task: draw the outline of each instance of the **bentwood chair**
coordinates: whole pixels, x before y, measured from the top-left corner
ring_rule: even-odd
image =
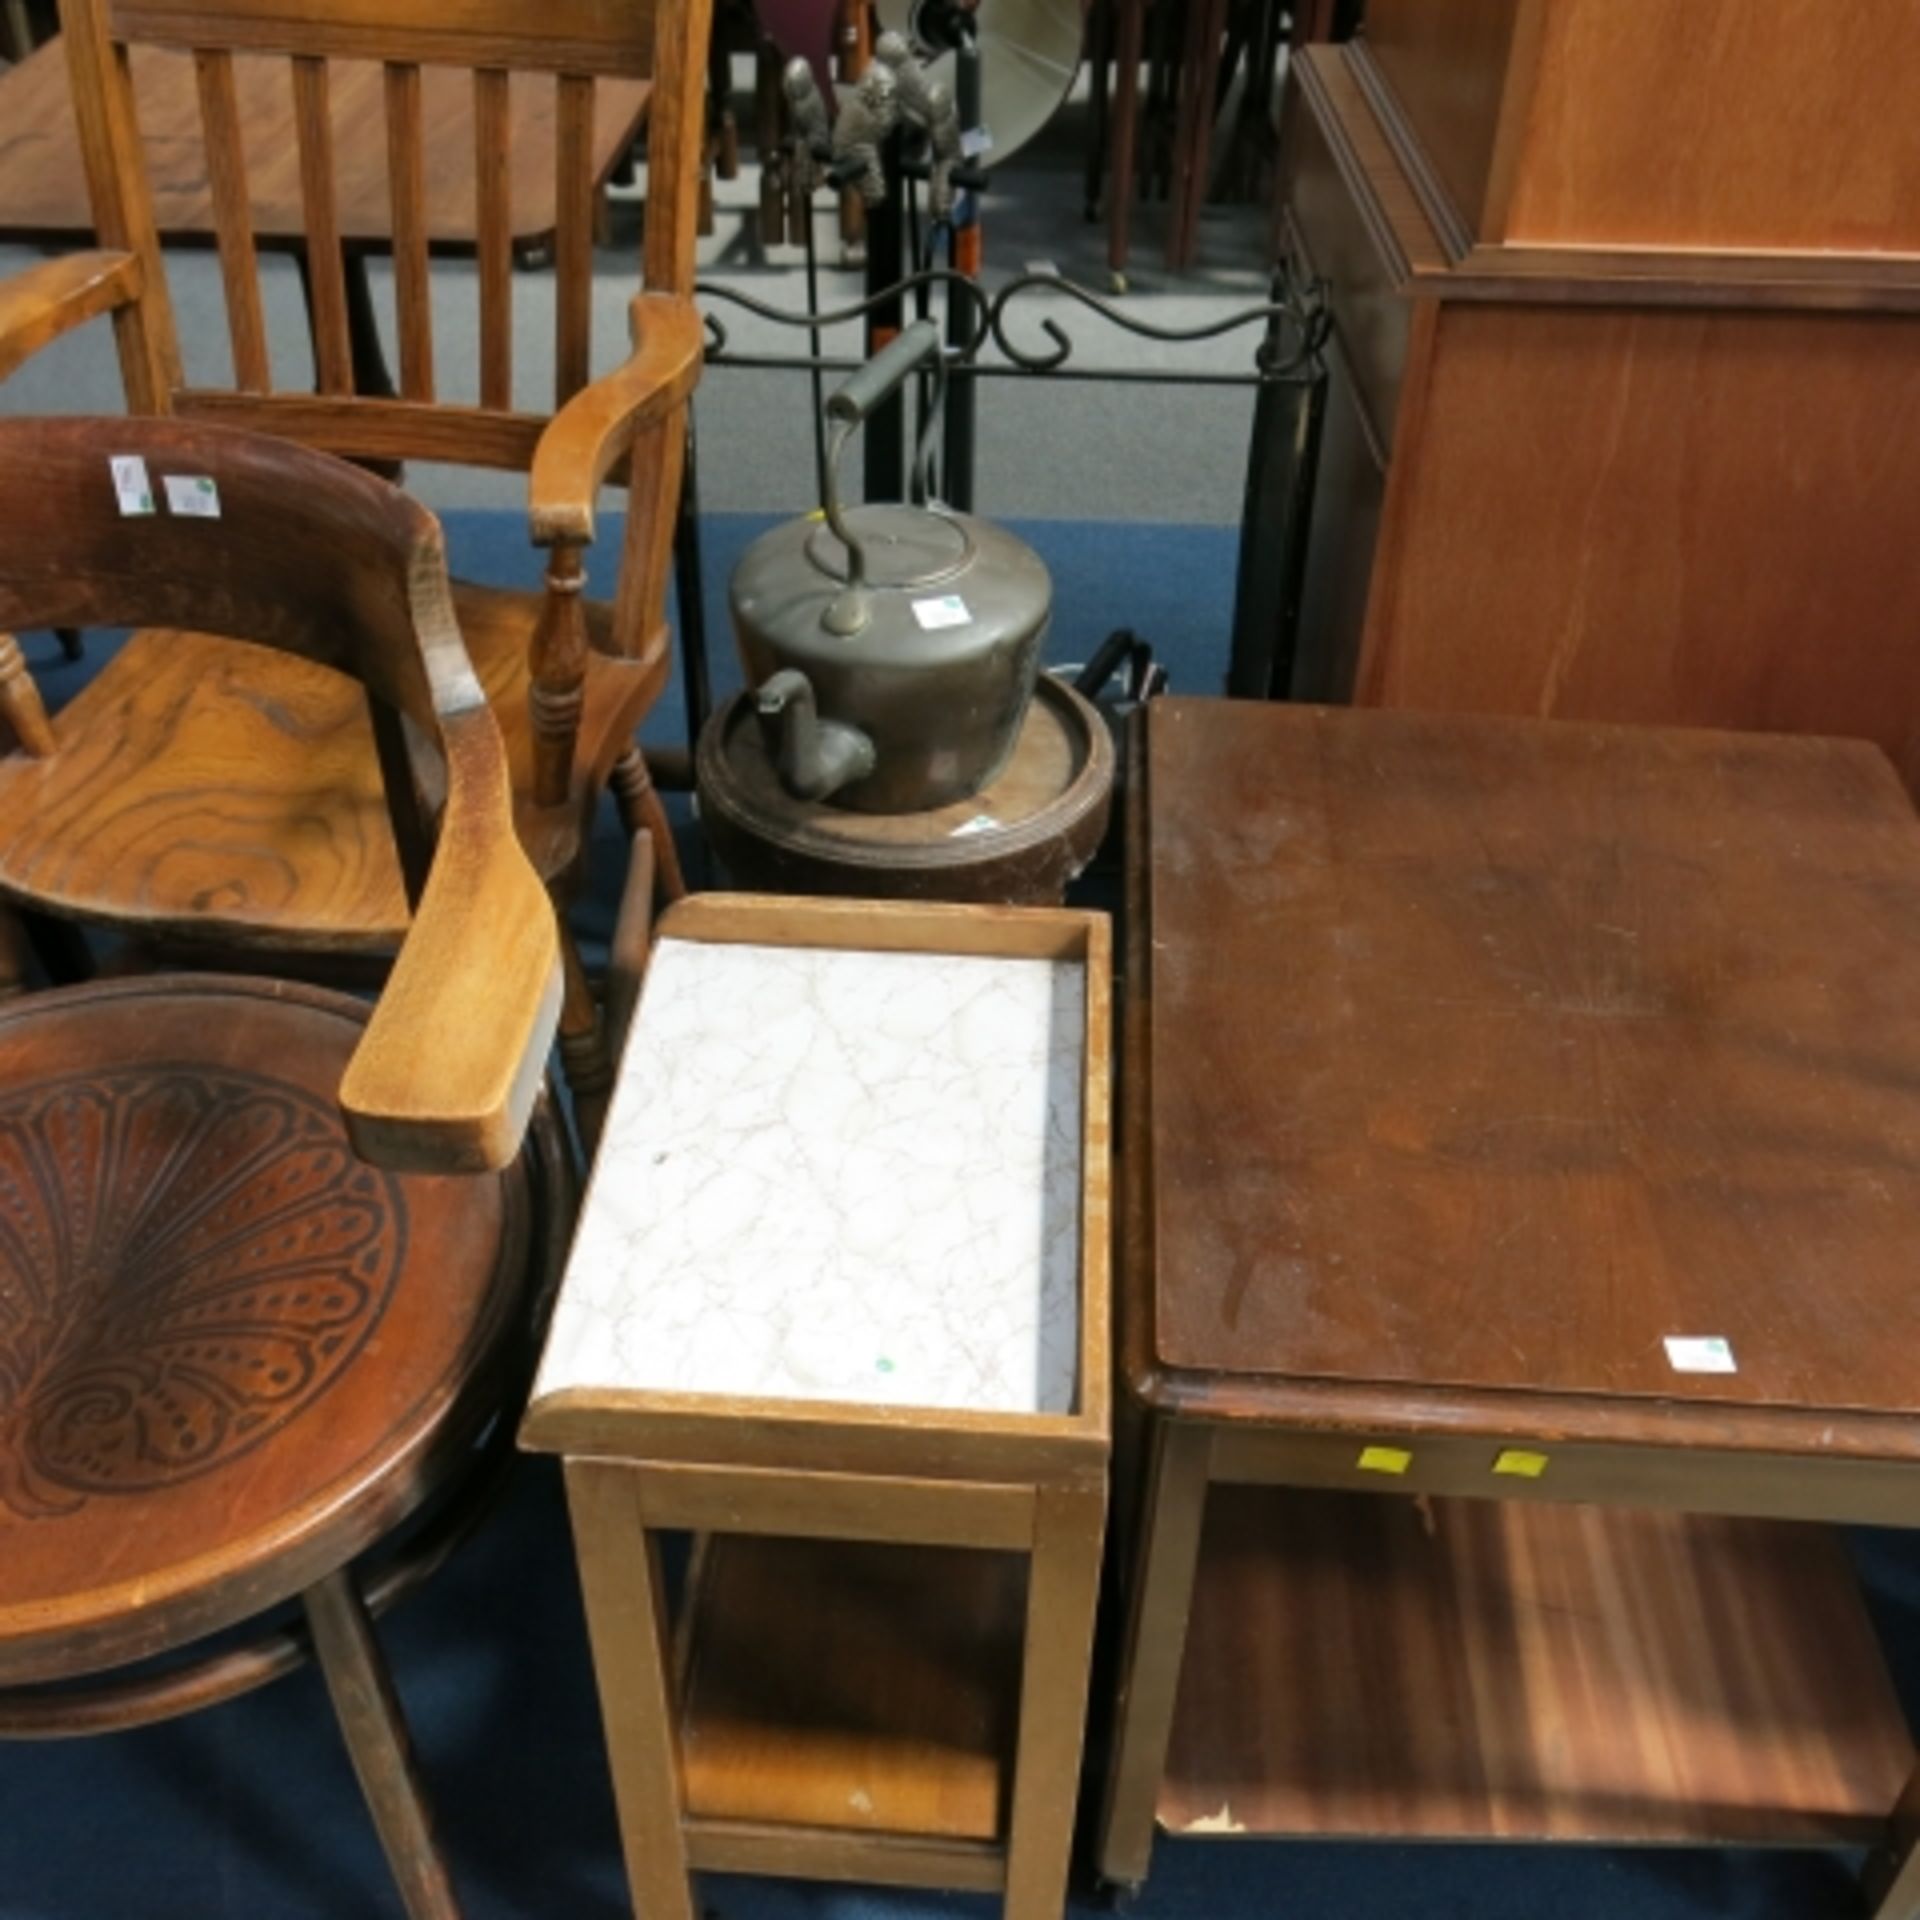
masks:
[[[418,1918],[456,1911],[369,1617],[443,1558],[505,1448],[570,1219],[570,1161],[543,1084],[563,989],[553,905],[515,835],[506,753],[461,641],[436,521],[386,483],[326,455],[257,436],[176,422],[0,421],[0,627],[156,623],[345,676],[366,701],[412,918],[377,1005],[290,982],[200,974],[137,977],[23,995],[0,1007],[0,1737],[67,1735],[136,1725],[228,1699],[316,1655],[408,1911]],[[110,754],[110,742],[61,740],[22,675],[0,673],[0,706],[19,741],[3,765],[44,774],[69,753]],[[111,462],[141,459],[159,511],[123,514]],[[196,514],[165,510],[175,488]]]
[[[671,669],[665,605],[689,396],[698,376],[702,336],[692,294],[710,0],[157,0],[61,0],[61,20],[101,250],[45,261],[0,285],[0,380],[45,343],[97,315],[111,314],[130,411],[217,420],[366,460],[422,459],[530,472],[531,536],[549,555],[543,595],[455,585],[455,613],[506,744],[517,822],[533,865],[563,904],[577,888],[593,805],[610,781],[629,829],[651,826],[664,894],[684,891],[658,799],[632,737]],[[399,858],[385,823],[375,742],[355,689],[339,674],[199,633],[149,629],[136,634],[60,718],[69,751],[38,773],[40,809],[30,821],[0,798],[0,887],[52,917],[86,920],[140,909],[165,936],[227,951],[391,954],[407,924]],[[194,61],[235,382],[231,391],[186,386],[132,85],[133,52],[159,48]],[[317,393],[276,386],[263,315],[235,74],[238,62],[290,64],[291,123],[280,136],[302,184]],[[329,88],[367,85],[372,62],[384,87],[400,379],[397,397],[359,391],[336,177]],[[595,79],[649,78],[644,290],[631,307],[633,354],[621,369],[590,385]],[[438,87],[450,71],[470,90],[475,190],[477,393],[450,396],[436,379],[424,197],[437,172],[423,129],[423,73]],[[515,410],[516,340],[509,227],[510,102],[541,86],[555,91],[555,414]],[[561,1054],[584,1108],[602,1099],[611,1071],[584,975],[562,927],[567,979]],[[627,535],[610,604],[583,594],[597,488],[609,477],[629,481]]]

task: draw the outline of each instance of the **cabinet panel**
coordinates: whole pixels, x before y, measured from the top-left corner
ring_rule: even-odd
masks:
[[[1404,431],[1396,459],[1357,695],[1378,704],[1842,734],[1880,741],[1913,785],[1920,775],[1920,544],[1911,537],[1911,502],[1920,496],[1920,326],[1901,316],[1440,304],[1415,445]]]

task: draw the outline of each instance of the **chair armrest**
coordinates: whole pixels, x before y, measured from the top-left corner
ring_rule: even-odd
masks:
[[[118,251],[92,250],[41,261],[0,281],[0,381],[11,375],[26,359],[58,337],[102,313],[130,304],[140,294],[143,278],[141,263],[137,255]]]
[[[435,854],[410,930],[341,1085],[340,1098],[350,1137],[363,1158],[398,1171],[459,1172],[501,1168],[516,1155],[541,1085],[559,1018],[562,988],[555,909],[515,836],[504,755],[495,725],[475,685],[476,710],[441,718],[448,788]]]
[[[540,546],[590,544],[594,537],[594,502],[601,484],[631,449],[638,434],[686,399],[698,381],[704,344],[703,322],[691,301],[679,296],[643,294],[631,304],[631,327],[635,351],[622,367],[587,386],[559,411],[540,438],[529,478],[533,541]]]

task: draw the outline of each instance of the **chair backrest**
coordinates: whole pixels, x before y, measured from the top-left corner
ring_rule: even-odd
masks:
[[[596,84],[649,80],[644,280],[650,291],[691,292],[702,145],[709,0],[60,0],[85,166],[101,243],[138,253],[147,268],[142,295],[116,317],[129,402],[136,412],[192,412],[363,457],[422,458],[525,469],[546,416],[513,411],[512,199],[516,170],[545,169],[549,155],[514,150],[515,102],[551,89],[557,407],[587,382],[590,358]],[[237,385],[233,392],[184,389],[177,335],[155,230],[153,196],[137,120],[134,63],[150,47],[192,58]],[[291,132],[303,219],[318,393],[273,391],[261,297],[241,103],[257,96],[265,63],[290,69]],[[377,63],[383,106],[401,389],[399,398],[357,394],[335,141],[335,75],[345,70],[357,101],[368,97],[374,69],[340,62]],[[434,374],[428,263],[429,186],[472,173],[480,376],[477,404],[440,402]]]
[[[170,421],[0,418],[0,643],[18,658],[5,630],[56,625],[179,627],[279,647],[354,674],[368,689],[390,810],[415,906],[414,921],[340,1095],[358,1146],[386,1164],[440,1170],[501,1164],[515,1152],[538,1090],[559,1011],[559,954],[552,905],[517,841],[504,745],[458,632],[438,522],[395,488],[335,458],[262,436]],[[37,744],[15,720],[25,751],[52,747],[43,719]]]

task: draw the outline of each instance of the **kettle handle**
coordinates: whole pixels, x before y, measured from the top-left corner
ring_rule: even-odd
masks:
[[[847,443],[877,408],[894,395],[912,373],[941,352],[941,329],[929,318],[915,321],[880,353],[852,374],[827,400],[824,412],[835,425],[825,464],[823,510],[827,523],[848,553],[847,587],[830,605],[823,619],[829,630],[846,637],[863,629],[870,616],[864,549],[847,524],[840,500],[839,474],[841,458]]]

